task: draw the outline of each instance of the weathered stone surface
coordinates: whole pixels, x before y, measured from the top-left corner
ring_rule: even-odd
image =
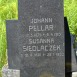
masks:
[[[20,69],[21,70],[20,75],[22,77],[39,77],[49,75],[49,76],[60,77],[65,77],[65,49],[64,38],[65,40],[64,33],[64,24],[63,7],[63,0],[29,0],[19,0],[19,20],[14,23],[13,21],[7,22],[7,36],[8,52],[8,56],[9,68],[13,69],[14,68]]]
[[[20,59],[19,46],[19,26],[16,20],[12,20],[11,22],[11,20],[7,20],[6,24],[7,26],[6,25],[7,35],[7,46],[8,44],[7,49],[8,53],[7,51],[8,55],[8,66],[12,68],[13,69],[19,69],[20,67],[20,63],[21,59]]]

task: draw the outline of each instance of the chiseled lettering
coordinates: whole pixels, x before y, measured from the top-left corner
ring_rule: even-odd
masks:
[[[49,51],[56,51],[61,50],[61,45],[50,45],[50,47]]]
[[[32,19],[31,18],[31,23],[52,23],[52,18],[39,18],[41,19],[38,18],[34,19],[36,18]]]
[[[54,43],[54,38],[49,38],[51,39],[29,39],[29,44],[43,44],[48,43],[46,44]]]
[[[53,30],[54,26],[53,28],[53,25],[44,25],[46,26],[42,25],[38,26],[40,25],[32,25],[30,26],[29,27],[29,31],[48,31]]]
[[[50,45],[44,45],[38,46],[32,45],[34,46],[23,46],[23,50],[24,52],[29,51],[57,51],[61,50],[61,46],[59,45],[52,45],[48,46]]]

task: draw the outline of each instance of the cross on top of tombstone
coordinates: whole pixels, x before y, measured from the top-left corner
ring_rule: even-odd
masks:
[[[8,53],[8,58],[9,68],[16,69],[20,69],[21,77],[41,77],[45,76],[50,77],[65,77],[65,65],[64,42],[64,24],[63,7],[63,0],[29,0],[19,0],[18,5],[18,9],[19,17],[18,21],[7,21],[7,35]]]

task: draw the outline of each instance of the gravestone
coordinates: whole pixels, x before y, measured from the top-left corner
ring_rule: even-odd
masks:
[[[65,40],[64,33],[64,23],[63,6],[63,0],[36,0],[19,0],[18,5],[18,9],[19,17],[18,21],[10,21],[10,20],[6,22],[7,26],[6,25],[7,32],[7,36],[8,54],[8,58],[9,68],[12,69],[20,69],[20,77],[65,77],[65,47],[64,38]]]
[[[9,69],[11,67],[13,69],[19,69],[20,67],[20,60],[19,47],[18,48],[19,44],[19,38],[18,40],[19,36],[18,32],[19,34],[18,30],[17,21],[16,20],[12,20],[12,21],[9,20],[6,22],[7,26],[6,25],[7,33],[7,43],[8,47],[7,45],[8,57],[8,61]]]
[[[72,55],[71,54],[72,58],[72,72],[77,72],[77,57],[76,59],[77,55],[76,57],[76,51],[74,46],[75,42],[75,35],[72,35],[71,33],[71,41],[72,45],[71,43]]]
[[[65,70],[66,76],[64,77],[71,77],[72,73],[71,66],[72,65],[71,62],[71,38],[69,29],[68,22],[66,17],[64,17],[64,21],[65,31]]]

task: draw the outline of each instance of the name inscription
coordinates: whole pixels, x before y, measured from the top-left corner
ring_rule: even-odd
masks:
[[[48,56],[49,55],[49,58],[50,56],[64,56],[64,53],[62,52],[62,44],[60,44],[59,43],[58,44],[56,43],[57,42],[56,39],[58,38],[59,39],[62,34],[60,32],[57,32],[56,33],[54,32],[54,26],[52,21],[54,20],[52,18],[41,18],[41,19],[37,18],[36,19],[31,19],[30,23],[32,24],[28,26],[29,29],[27,30],[30,32],[29,34],[28,33],[25,35],[27,37],[25,38],[28,43],[29,43],[22,46],[23,51],[24,55],[28,55],[24,57],[31,57],[31,56],[35,56],[36,55],[36,57],[39,57],[39,54],[40,56]],[[26,39],[26,38],[29,38],[29,39]],[[32,52],[34,52],[33,54]],[[50,54],[50,55],[49,54]],[[52,55],[51,54],[52,54]]]
[[[39,18],[41,19],[37,18],[35,19],[31,19],[31,22],[29,23],[52,23],[52,18]]]

